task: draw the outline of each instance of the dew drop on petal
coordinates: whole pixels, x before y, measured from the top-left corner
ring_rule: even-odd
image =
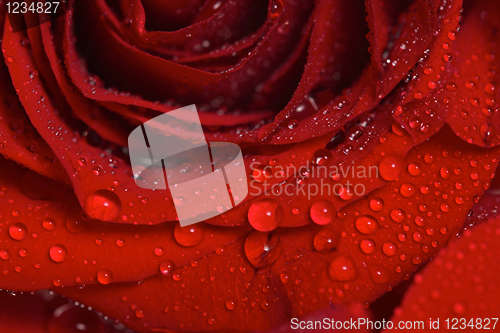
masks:
[[[265,232],[270,231],[276,229],[281,221],[283,214],[281,206],[278,202],[272,199],[266,199],[258,201],[252,204],[248,212],[248,219],[253,228],[259,231]]]
[[[413,176],[417,176],[421,174],[422,173],[422,169],[420,165],[417,163],[410,163],[408,166],[408,172]]]
[[[370,254],[374,252],[375,250],[375,244],[374,242],[370,240],[365,239],[360,242],[360,248],[362,252],[366,254]]]
[[[378,229],[378,225],[376,220],[373,217],[365,215],[365,216],[358,217],[355,222],[355,226],[358,231],[363,234],[372,234]]]
[[[50,247],[49,252],[50,257],[53,261],[58,263],[62,262],[66,259],[67,255],[67,250],[65,246],[60,244],[58,244]]]
[[[99,190],[86,197],[84,205],[84,210],[87,215],[92,218],[101,220],[106,221],[112,221],[116,219],[119,215],[121,210],[121,203],[120,199],[117,194],[109,190]]]
[[[112,273],[108,270],[99,270],[97,274],[97,278],[98,282],[104,285],[111,283],[112,279]]]
[[[313,244],[316,251],[332,250],[337,248],[340,243],[340,238],[341,238],[340,234],[332,230],[328,229],[323,229],[316,234],[314,238]]]
[[[164,249],[161,247],[156,247],[154,250],[154,254],[159,257],[162,256],[163,256],[164,252]]]
[[[56,225],[56,221],[54,219],[50,218],[46,218],[42,223],[44,229],[48,231],[51,231],[55,229]]]
[[[311,207],[310,212],[311,219],[317,224],[320,225],[325,225],[331,223],[334,219],[336,214],[334,205],[330,202],[325,200],[315,202]]]
[[[400,192],[404,197],[411,197],[415,194],[416,190],[415,186],[412,184],[406,183],[401,185]]]
[[[394,156],[385,156],[379,163],[378,168],[379,166],[379,171],[380,175],[383,179],[387,181],[391,181],[397,178],[399,175],[402,169],[402,163],[401,159]]]
[[[384,203],[382,199],[380,198],[373,198],[375,199],[371,199],[369,204],[371,209],[376,212],[380,211],[383,209]]]
[[[236,308],[236,303],[234,301],[230,300],[226,301],[226,307],[227,309],[232,311],[233,310]]]
[[[9,258],[9,252],[6,250],[0,250],[0,258],[4,260],[8,260]]]
[[[178,223],[174,230],[174,236],[176,240],[181,246],[188,247],[192,247],[197,245],[201,243],[204,238],[205,229],[204,224],[200,223],[190,225],[183,227]]]
[[[385,255],[390,256],[391,256],[395,255],[396,251],[396,247],[394,243],[390,242],[385,242],[383,245],[382,250]]]
[[[358,274],[356,267],[351,259],[343,255],[339,255],[333,259],[330,263],[328,267],[328,274],[331,280],[338,281],[348,281],[353,280],[357,278]]]
[[[390,214],[391,218],[394,222],[399,223],[403,222],[405,218],[405,216],[404,212],[400,209],[393,209]]]
[[[166,260],[166,261],[161,262],[159,268],[161,273],[166,276],[172,276],[176,268],[176,266],[174,262],[170,260]]]
[[[20,241],[26,238],[28,230],[25,224],[23,223],[18,222],[10,226],[9,230],[9,234],[12,239]]]
[[[325,149],[320,149],[316,151],[314,155],[314,163],[320,166],[324,166],[329,164],[332,160],[333,156],[331,152],[329,150]]]

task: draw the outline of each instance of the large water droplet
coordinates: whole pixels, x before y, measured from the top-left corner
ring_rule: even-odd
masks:
[[[50,218],[46,218],[42,223],[44,229],[48,231],[51,231],[55,229],[56,225],[56,221],[54,219]]]
[[[236,303],[234,301],[230,300],[226,301],[226,307],[227,309],[232,311],[233,310],[236,308]]]
[[[176,268],[176,266],[174,262],[170,260],[167,260],[160,263],[160,267],[159,268],[161,273],[166,276],[172,276]]]
[[[330,163],[331,163],[333,156],[331,152],[329,150],[325,149],[320,149],[316,151],[314,155],[314,163],[320,166],[324,166],[329,164]]]
[[[355,226],[357,230],[363,234],[372,234],[378,229],[378,225],[376,220],[373,217],[365,215],[367,216],[362,216],[357,218],[355,222]]]
[[[405,218],[404,212],[400,209],[393,209],[390,214],[391,218],[394,222],[399,223],[403,222]]]
[[[373,198],[375,199],[371,199],[369,204],[371,209],[376,212],[380,211],[383,209],[384,203],[382,199],[380,198]]]
[[[174,236],[177,242],[181,245],[186,247],[190,247],[198,245],[204,238],[204,234],[205,228],[203,224],[199,223],[183,227],[178,223],[174,230]]]
[[[281,206],[277,201],[270,199],[265,199],[260,201],[259,201],[252,204],[248,212],[248,219],[253,228],[259,231],[265,232],[273,230],[277,228],[282,218],[283,213]]]
[[[370,254],[374,252],[375,248],[375,244],[373,241],[365,239],[360,242],[360,248],[362,252],[366,254]]]
[[[413,176],[417,176],[421,174],[422,173],[422,169],[420,165],[417,163],[410,163],[408,166],[408,172]]]
[[[108,270],[99,270],[97,274],[97,278],[98,282],[104,285],[109,284],[112,280],[112,273]]]
[[[385,255],[390,256],[391,256],[395,255],[396,251],[396,247],[394,243],[390,242],[385,242],[383,245],[382,250]]]
[[[400,192],[404,197],[412,197],[415,193],[416,189],[414,185],[412,184],[406,183],[401,185]]]
[[[397,178],[399,175],[402,169],[402,164],[401,159],[394,156],[385,156],[379,163],[379,171],[380,175],[383,179],[387,181],[391,181]]]
[[[55,262],[62,262],[66,259],[67,255],[67,251],[66,246],[58,244],[60,245],[55,245],[50,248],[49,251],[50,258]]]
[[[0,250],[0,258],[4,260],[8,260],[9,258],[9,254],[8,250]]]
[[[16,223],[10,226],[9,231],[9,235],[15,240],[16,240],[20,241],[26,238],[27,234],[27,229],[26,224],[18,222],[20,223]]]
[[[84,211],[89,217],[105,221],[112,221],[116,219],[119,215],[121,210],[121,203],[120,199],[117,194],[109,190],[99,190],[87,196],[84,205]]]
[[[320,225],[325,225],[330,223],[334,220],[335,216],[335,209],[334,205],[330,202],[325,200],[315,202],[311,207],[310,212],[311,219],[317,224]]]

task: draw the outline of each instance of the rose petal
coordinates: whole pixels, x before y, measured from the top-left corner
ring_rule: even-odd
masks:
[[[497,268],[500,264],[500,223],[497,217],[466,231],[459,239],[441,252],[439,257],[429,264],[423,272],[415,277],[415,282],[406,295],[400,308],[395,311],[394,316],[391,320],[396,323],[400,321],[423,321],[426,328],[430,328],[429,318],[432,318],[432,328],[443,330],[451,329],[455,321],[451,318],[459,318],[455,327],[485,329],[487,325],[490,329],[494,329],[495,319],[490,319],[498,316],[500,309],[498,301],[500,290]],[[439,324],[435,323],[439,318]],[[476,323],[481,326],[475,327]],[[464,324],[461,318],[465,319]],[[471,322],[475,326],[470,326]]]
[[[498,50],[498,40],[497,31],[500,27],[497,19],[500,14],[500,4],[496,1],[475,1],[469,3],[464,14],[463,22],[459,33],[447,35],[448,39],[456,39],[452,54],[453,60],[442,79],[445,84],[443,99],[445,108],[446,120],[458,135],[469,142],[481,146],[493,146],[500,144],[500,134],[496,128],[500,118],[498,111],[498,100],[500,96],[498,84],[498,60],[495,54]]]
[[[122,320],[135,330],[143,327],[177,329],[182,326],[194,330],[219,329],[241,329],[266,330],[282,321],[311,312],[329,305],[354,301],[371,302],[407,277],[436,253],[460,228],[474,202],[488,186],[492,176],[492,168],[488,171],[482,166],[498,162],[498,149],[479,149],[452,135],[450,129],[445,129],[426,142],[413,149],[402,162],[402,171],[398,178],[354,203],[343,208],[332,224],[294,228],[279,228],[265,237],[249,236],[248,246],[243,239],[198,260],[195,264],[178,268],[171,277],[155,276],[139,284],[116,284],[108,286],[92,286],[84,289],[68,288],[59,291],[76,300],[81,301]],[[194,320],[196,313],[206,314],[202,320]],[[258,253],[258,242],[262,243],[260,260]],[[379,206],[373,205],[372,200],[379,201]]]
[[[0,219],[0,271],[2,275],[0,288],[19,290],[35,290],[55,286],[66,286],[101,283],[108,283],[99,279],[100,274],[108,274],[111,282],[136,281],[160,272],[160,263],[167,260],[178,266],[185,265],[203,255],[214,251],[221,246],[235,241],[248,232],[249,228],[228,228],[200,225],[192,227],[180,228],[174,224],[151,226],[121,225],[86,219],[81,216],[81,208],[69,187],[51,181],[2,158],[0,163],[1,167],[0,180],[2,186],[0,194],[0,205],[3,209]],[[93,208],[103,209],[110,213],[116,204],[110,191],[104,191],[101,197],[101,204],[107,201],[109,205]]]

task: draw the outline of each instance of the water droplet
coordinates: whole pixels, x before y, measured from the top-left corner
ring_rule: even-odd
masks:
[[[443,179],[449,179],[451,175],[451,173],[449,169],[450,168],[444,167],[443,166],[440,170],[440,174]]]
[[[420,165],[417,163],[410,163],[408,166],[408,172],[413,176],[417,176],[421,174],[422,173],[422,169]]]
[[[354,195],[352,187],[342,186],[339,190],[339,197],[343,200],[347,201],[353,198]]]
[[[138,309],[135,311],[135,314],[138,319],[139,318],[143,318],[144,316],[144,312],[142,310]]]
[[[58,244],[60,245],[55,245],[50,247],[49,252],[50,258],[55,262],[60,263],[58,262],[62,262],[66,259],[67,255],[67,251],[66,246]]]
[[[21,241],[22,240],[26,238],[28,229],[27,228],[25,224],[20,222],[14,224],[10,226],[9,231],[9,235],[15,240]]]
[[[231,300],[227,300],[229,301],[226,301],[226,307],[227,309],[232,311],[233,310],[235,309],[236,305],[237,304],[233,301]]]
[[[56,226],[56,221],[54,219],[50,218],[46,218],[42,223],[43,226],[45,230],[50,231],[54,230]]]
[[[328,274],[330,278],[335,281],[348,281],[353,280],[357,278],[358,274],[356,267],[351,259],[343,255],[339,255],[332,260],[329,265],[328,270]]]
[[[400,159],[394,156],[385,156],[379,163],[379,171],[380,175],[383,179],[387,181],[391,181],[397,178],[399,175],[402,169],[402,164]]]
[[[414,98],[418,100],[418,99],[422,99],[424,96],[424,94],[422,92],[418,91],[414,93]]]
[[[164,249],[161,247],[156,247],[154,250],[154,254],[159,257],[162,256],[163,256],[164,252]]]
[[[396,247],[394,243],[390,242],[385,242],[383,245],[382,250],[385,255],[390,256],[391,256],[395,255],[396,251]]]
[[[103,171],[101,166],[97,166],[93,168],[93,173],[97,176],[99,176]]]
[[[392,210],[390,215],[392,220],[397,223],[400,223],[404,221],[405,217],[405,213],[400,209],[396,209]]]
[[[249,261],[255,268],[259,268],[271,265],[277,260],[282,253],[282,248],[280,238],[274,234],[266,232],[253,232],[246,239],[244,247],[245,254]]]
[[[374,252],[375,250],[375,244],[373,241],[365,239],[360,242],[360,248],[362,252],[366,254],[370,254]]]
[[[356,229],[363,234],[372,234],[378,229],[378,225],[376,220],[373,217],[365,215],[367,216],[362,216],[357,218],[355,222]]]
[[[325,149],[320,149],[316,151],[314,155],[314,163],[320,166],[324,166],[329,164],[332,160],[333,156],[331,152],[329,150]]]
[[[173,198],[173,202],[175,206],[180,207],[184,206],[186,202],[186,201],[185,197],[181,195],[177,195]],[[196,195],[196,192],[195,193]]]
[[[174,236],[177,242],[182,246],[188,247],[192,247],[197,245],[201,243],[204,238],[204,234],[205,230],[204,224],[199,223],[183,227],[178,223],[174,230]]]
[[[6,250],[0,250],[0,258],[4,260],[8,260],[9,258],[9,252]]]
[[[315,202],[311,207],[310,212],[311,219],[317,224],[320,225],[325,225],[330,223],[334,220],[336,211],[334,206],[331,202],[324,200]]]
[[[332,230],[328,229],[323,229],[316,234],[314,238],[314,247],[316,251],[320,251],[331,250],[337,248],[340,243],[340,234]]]
[[[415,193],[416,190],[414,185],[412,184],[406,183],[402,185],[401,184],[400,193],[405,197],[412,197]]]
[[[98,282],[104,285],[109,284],[112,280],[112,273],[108,270],[99,270],[97,274],[97,278]]]
[[[377,212],[382,210],[384,205],[384,204],[383,200],[379,198],[375,198],[370,200],[370,207],[372,210]]]
[[[248,212],[248,219],[253,228],[257,230],[262,232],[271,231],[277,228],[282,218],[283,212],[280,204],[276,201],[272,199],[266,199],[258,201],[252,204]]]
[[[281,1],[282,0],[273,0],[270,7],[269,16],[271,20],[274,20],[278,18],[283,9],[283,5]]]
[[[491,96],[494,96],[496,92],[496,87],[493,83],[489,82],[485,85],[484,89],[485,93]]]
[[[119,215],[121,210],[121,203],[120,199],[117,194],[109,190],[99,190],[87,196],[84,205],[84,210],[87,215],[91,218],[97,219],[105,221],[112,221],[116,219]]]
[[[166,261],[161,262],[159,268],[161,273],[166,276],[172,276],[176,268],[176,266],[174,262],[170,260],[166,260]]]

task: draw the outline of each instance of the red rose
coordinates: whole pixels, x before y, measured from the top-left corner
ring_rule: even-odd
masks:
[[[166,2],[151,0],[90,0],[66,4],[72,8],[63,16],[24,14],[27,30],[13,29],[7,16],[10,6],[0,6],[4,66],[0,67],[1,194],[0,199],[0,289],[27,291],[50,289],[141,332],[153,330],[286,331],[295,318],[355,317],[388,318],[404,292],[402,307],[394,312],[394,318],[459,317],[494,317],[500,287],[488,265],[498,266],[498,223],[488,197],[476,205],[489,186],[499,161],[498,56],[500,5],[496,0],[469,1],[433,0],[394,1],[288,0],[218,0]],[[243,149],[250,195],[237,208],[193,226],[180,228],[170,191],[140,189],[135,183],[126,146],[129,133],[136,127],[154,117],[189,104],[197,105],[207,140],[235,142]],[[35,296],[13,302],[31,304],[49,332],[82,322],[96,332],[109,329],[97,315],[76,310],[65,317],[56,314],[65,303],[59,298],[48,303]],[[420,274],[406,292],[405,285],[389,293],[398,284],[407,279],[464,229],[473,226]],[[348,303],[372,304],[370,313]],[[24,315],[21,309],[10,312],[8,317]],[[5,329],[23,330],[5,321]],[[3,296],[0,305],[14,301]],[[44,316],[56,309],[50,320]]]

